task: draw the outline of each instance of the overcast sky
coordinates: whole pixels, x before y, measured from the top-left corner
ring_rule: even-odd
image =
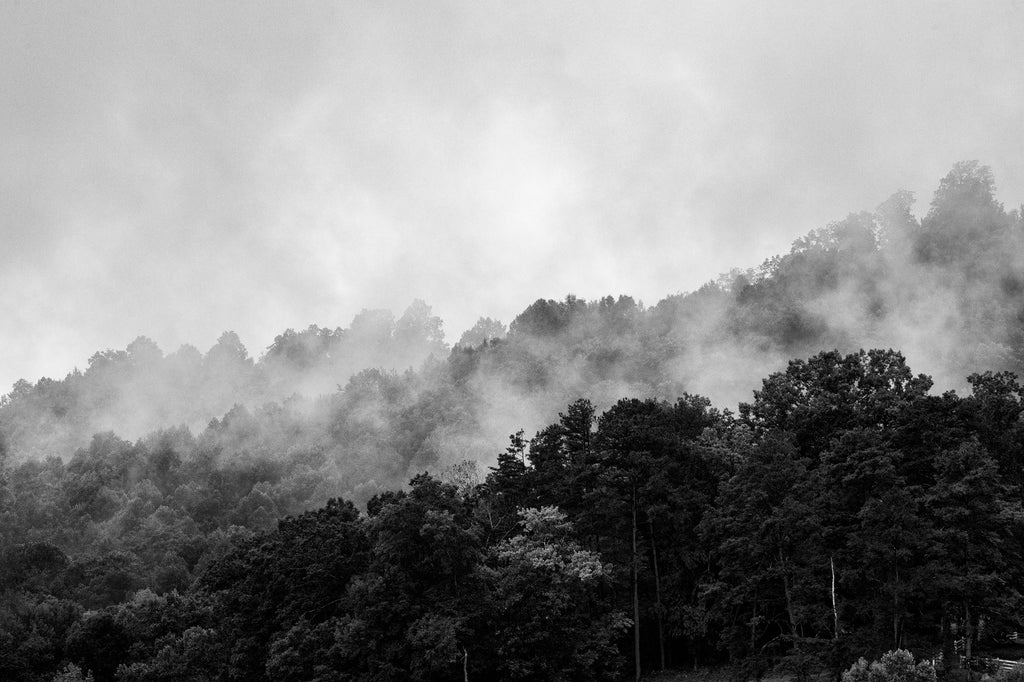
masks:
[[[540,2],[386,3],[40,2],[0,0],[0,394],[18,378],[61,377],[99,349],[124,347],[139,334],[151,337],[168,353],[187,341],[206,351],[223,330],[236,330],[255,357],[286,327],[346,326],[362,308],[384,307],[400,314],[414,298],[423,298],[444,320],[449,343],[482,315],[509,320],[535,299],[629,294],[650,304],[671,293],[692,290],[734,266],[752,267],[810,230],[878,204],[899,188],[915,191],[923,214],[939,180],[957,160],[979,159],[993,168],[1001,199],[1011,208],[1024,199],[1024,3],[1016,0],[985,2]]]

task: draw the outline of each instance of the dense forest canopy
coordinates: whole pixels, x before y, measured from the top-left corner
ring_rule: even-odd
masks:
[[[146,337],[94,356],[62,380],[19,381],[0,403],[0,677],[13,680],[96,679],[446,680],[451,679],[617,679],[621,671],[726,662],[740,676],[844,670],[859,657],[902,648],[948,661],[1020,630],[1024,577],[1024,391],[1015,376],[1024,368],[1024,220],[995,201],[992,173],[977,162],[961,162],[941,181],[925,217],[916,220],[908,192],[800,238],[789,253],[648,307],[627,296],[535,301],[507,325],[484,317],[451,348],[428,304],[417,300],[400,316],[367,309],[344,327],[285,330],[255,359],[235,333],[225,332],[206,354],[189,345],[167,354]]]

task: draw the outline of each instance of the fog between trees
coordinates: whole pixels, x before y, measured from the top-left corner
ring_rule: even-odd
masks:
[[[873,211],[854,214],[796,240],[790,253],[769,259],[756,269],[732,272],[692,293],[672,295],[647,307],[625,295],[586,302],[572,296],[530,304],[508,327],[485,317],[451,348],[446,344],[442,323],[423,301],[416,301],[397,318],[385,310],[364,310],[344,328],[319,327],[284,331],[260,352],[250,352],[236,334],[227,331],[205,354],[188,345],[167,354],[143,336],[119,350],[100,351],[62,380],[20,381],[3,399],[0,420],[8,461],[55,456],[66,460],[100,431],[135,440],[159,429],[186,426],[196,437],[239,405],[233,414],[283,413],[302,423],[301,431],[328,442],[327,423],[344,442],[332,442],[330,457],[346,470],[353,460],[364,461],[351,486],[372,479],[393,486],[413,472],[469,459],[492,464],[496,444],[521,427],[531,432],[550,422],[567,401],[586,396],[602,409],[624,395],[673,399],[683,391],[708,396],[721,409],[748,399],[762,377],[820,349],[896,348],[943,389],[965,387],[968,374],[988,370],[1019,370],[1024,362],[1024,231],[1019,210],[1006,211],[994,198],[991,171],[976,162],[959,162],[941,182],[922,221],[913,218],[913,196],[899,191]],[[240,444],[224,443],[222,457],[237,453]],[[267,443],[268,452],[281,453],[283,443]]]
[[[1019,552],[1021,391],[1009,374],[1024,369],[1024,221],[994,200],[991,172],[977,162],[962,162],[942,179],[923,219],[915,219],[907,192],[800,238],[789,253],[649,306],[628,298],[537,300],[507,325],[485,318],[450,348],[429,305],[416,300],[402,315],[366,310],[344,327],[286,330],[255,357],[231,331],[204,354],[189,345],[167,354],[145,337],[97,355],[61,380],[19,381],[0,403],[0,500],[7,581],[3,620],[7,674],[40,680],[64,662],[78,662],[102,679],[156,679],[186,663],[207,674],[313,679],[288,651],[336,646],[337,665],[370,674],[393,665],[396,679],[446,679],[472,648],[472,666],[512,680],[542,673],[484,659],[505,599],[535,579],[539,566],[558,567],[544,580],[553,600],[572,593],[583,607],[564,611],[557,642],[591,642],[559,670],[594,676],[634,658],[646,667],[709,660],[753,666],[840,666],[848,655],[908,644],[948,648],[953,630],[977,640],[978,616],[1008,627],[1021,582],[1010,566]],[[300,584],[278,580],[296,546],[309,540],[333,556],[339,604],[327,609]],[[822,562],[839,557],[846,599],[840,627],[827,600]],[[957,547],[975,531],[987,538],[962,557],[937,564],[931,549]],[[440,553],[432,576],[402,562],[437,551],[434,541],[460,548],[458,556]],[[230,582],[251,573],[268,606],[253,605]],[[114,634],[105,663],[83,643],[100,631]],[[410,596],[390,617],[370,610],[396,592]],[[200,658],[203,651],[232,652],[232,673]],[[364,644],[396,638],[408,648],[366,654]],[[522,628],[544,604],[526,604],[507,627]],[[227,603],[243,616],[229,625],[210,614]],[[979,497],[957,502],[961,480],[974,481]],[[639,656],[632,654],[628,627],[643,624]],[[292,590],[311,610],[293,613],[283,600]],[[905,509],[902,526],[886,526],[886,510]],[[156,629],[147,608],[179,620]],[[348,536],[344,547],[330,545],[322,528]],[[505,632],[528,653],[532,634]],[[896,554],[874,542],[885,526]],[[785,501],[762,509],[757,500]]]

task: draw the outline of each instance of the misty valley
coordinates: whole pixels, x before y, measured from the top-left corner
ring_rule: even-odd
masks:
[[[451,345],[428,303],[417,299],[402,314],[366,309],[344,326],[285,330],[254,356],[230,330],[205,352],[188,345],[168,353],[144,335],[119,350],[101,350],[61,379],[20,380],[0,400],[0,681],[274,680],[333,681],[559,680],[692,679],[836,679],[845,682],[1024,681],[1024,656],[1024,368],[1024,215],[997,202],[991,169],[967,160],[942,177],[923,218],[916,219],[909,191],[805,235],[786,253],[649,305],[627,296],[528,301],[510,324],[484,317]]]

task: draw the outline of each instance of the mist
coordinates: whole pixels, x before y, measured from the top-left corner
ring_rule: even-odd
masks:
[[[189,672],[242,679],[313,679],[319,669],[406,679],[528,677],[548,663],[553,677],[610,679],[632,644],[636,669],[735,663],[729,678],[810,672],[813,658],[837,680],[843,655],[873,657],[891,645],[951,661],[955,637],[997,640],[1021,628],[1021,503],[1024,491],[1024,265],[1024,47],[1020,3],[905,3],[592,2],[164,2],[0,3],[0,514],[0,679],[178,679]]]
[[[1024,370],[1024,230],[1019,211],[1007,211],[996,198],[995,178],[988,166],[960,161],[939,183],[923,219],[914,217],[914,196],[900,190],[871,210],[851,214],[797,239],[788,253],[768,258],[757,268],[732,270],[691,293],[669,295],[650,307],[623,294],[587,301],[573,295],[531,302],[508,324],[484,317],[449,345],[441,320],[427,303],[416,299],[400,314],[366,308],[344,326],[284,330],[255,354],[231,331],[204,353],[189,344],[166,354],[148,337],[139,337],[122,349],[94,353],[84,371],[74,370],[61,380],[20,381],[0,404],[0,431],[8,464],[54,457],[70,461],[97,433],[111,432],[130,440],[149,439],[169,428],[189,434],[183,459],[204,451],[226,467],[256,460],[305,465],[303,479],[319,492],[299,497],[312,505],[338,494],[362,501],[425,470],[438,472],[467,461],[490,467],[511,434],[524,429],[527,438],[556,420],[569,403],[585,397],[601,412],[625,396],[674,400],[684,394],[707,396],[722,411],[751,400],[762,379],[794,360],[828,349],[892,348],[903,352],[913,370],[933,377],[936,391],[964,389],[970,373]]]
[[[186,344],[169,353],[144,335],[119,350],[101,350],[60,379],[20,380],[0,401],[0,558],[10,585],[4,607],[20,668],[54,668],[58,657],[28,663],[26,642],[47,641],[51,651],[81,639],[86,625],[131,610],[185,603],[213,579],[237,589],[234,571],[248,551],[261,556],[293,528],[312,527],[326,539],[297,544],[321,558],[340,537],[332,518],[373,527],[397,521],[407,529],[413,566],[421,563],[423,537],[441,538],[440,553],[448,557],[452,536],[514,545],[517,485],[556,472],[566,476],[546,510],[575,505],[620,524],[610,532],[622,542],[606,557],[635,565],[637,528],[656,529],[651,505],[646,524],[637,525],[636,484],[620,464],[667,447],[672,454],[647,464],[652,477],[668,469],[689,487],[696,475],[723,487],[713,499],[697,489],[664,489],[650,477],[641,486],[683,506],[736,503],[754,505],[752,536],[763,536],[762,505],[782,480],[791,496],[806,494],[791,474],[814,478],[827,468],[835,483],[819,486],[823,509],[830,508],[854,466],[867,472],[858,486],[874,498],[876,470],[890,470],[894,482],[925,469],[943,472],[951,499],[961,500],[967,479],[977,500],[1020,490],[1021,388],[1014,374],[1024,372],[1024,221],[996,199],[994,174],[978,161],[962,161],[941,179],[923,218],[914,217],[912,194],[900,190],[878,205],[812,231],[756,268],[733,269],[689,293],[669,295],[650,307],[624,294],[588,300],[573,295],[530,302],[508,323],[486,316],[448,344],[442,319],[421,299],[399,313],[367,307],[343,325],[285,329],[250,351],[236,332],[226,330],[206,352]],[[109,664],[76,643],[71,655],[100,671]],[[691,548],[701,528],[691,522],[686,534],[660,546]],[[779,590],[774,543],[759,563]],[[817,580],[832,550],[822,545],[806,571]],[[473,534],[445,524],[457,512],[480,523]],[[573,470],[591,477],[592,490],[574,498]],[[745,475],[766,486],[761,493],[735,494]],[[390,546],[395,536],[356,536],[362,546]],[[287,571],[268,584],[316,584]],[[750,556],[744,549],[733,574],[746,583]],[[947,464],[973,457],[980,465],[967,475]],[[1020,518],[1017,506],[992,509],[993,518]],[[445,507],[423,511],[423,499],[444,500]],[[37,627],[59,609],[59,627]],[[812,519],[797,503],[783,513]],[[824,583],[809,592],[824,606]],[[991,487],[972,488],[987,471]],[[921,496],[923,509],[937,498],[930,492]],[[593,493],[611,496],[594,506]]]
[[[346,326],[363,308],[402,312],[414,299],[426,300],[445,322],[450,344],[481,315],[509,322],[532,300],[628,295],[651,306],[667,295],[693,291],[732,267],[751,268],[810,230],[876,204],[901,187],[926,200],[953,161],[978,158],[999,177],[998,197],[1009,204],[1024,181],[1020,9],[997,1],[983,11],[955,4],[909,3],[836,7],[815,2],[753,9],[746,3],[646,3],[634,10],[615,5],[444,3],[440,8],[382,3],[309,3],[297,8],[260,3],[249,11],[203,3],[135,5],[115,2],[87,7],[5,2],[0,13],[0,129],[8,153],[0,160],[0,319],[0,392],[20,378],[60,377],[99,349],[120,348],[142,333],[169,354],[188,342],[205,353],[226,329],[236,331],[256,359],[285,328]]]

